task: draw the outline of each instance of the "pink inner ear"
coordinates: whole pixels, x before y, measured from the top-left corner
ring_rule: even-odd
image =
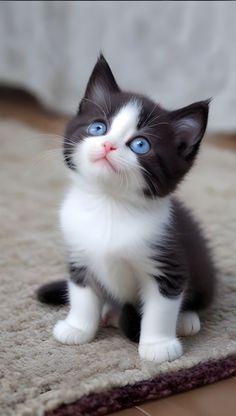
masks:
[[[175,139],[177,144],[185,142],[186,146],[191,148],[201,141],[205,132],[207,125],[209,106],[209,99],[204,101],[200,101],[174,111],[170,113],[171,117],[172,124],[175,135]]]
[[[193,118],[185,118],[187,119],[180,120],[180,121],[176,123],[176,127],[182,129],[191,129],[193,130],[198,129],[199,131],[199,123]]]
[[[175,122],[176,135],[178,139],[183,140],[189,141],[189,144],[193,145],[199,140],[199,136],[201,131],[201,121],[200,117],[196,116],[193,117],[189,116],[190,117],[185,117]]]

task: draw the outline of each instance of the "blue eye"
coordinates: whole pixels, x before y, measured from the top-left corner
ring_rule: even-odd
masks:
[[[134,138],[129,144],[130,149],[135,153],[139,154],[143,154],[148,153],[151,148],[151,146],[148,140],[142,137],[136,137],[138,138]]]
[[[88,133],[93,136],[101,136],[105,134],[107,130],[107,127],[105,123],[101,121],[95,121],[91,123],[88,128]]]

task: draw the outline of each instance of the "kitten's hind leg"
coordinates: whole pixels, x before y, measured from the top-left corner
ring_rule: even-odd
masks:
[[[53,334],[56,339],[62,343],[67,344],[83,344],[92,341],[95,337],[99,325],[101,306],[101,302],[93,290],[88,286],[82,286],[71,281],[69,281],[68,289],[69,287],[70,310],[68,315],[65,320],[58,321],[53,330]]]
[[[141,321],[141,317],[140,306],[139,308],[132,305],[133,304],[126,303],[122,308],[119,321],[119,326],[124,335],[132,341],[135,342],[139,342],[140,334]]]
[[[187,336],[194,335],[200,331],[201,326],[199,317],[197,313],[193,311],[185,311],[180,313],[178,318],[177,325],[177,335],[180,336]]]
[[[105,303],[102,309],[101,318],[101,325],[104,327],[111,327],[118,328],[119,326],[120,312],[121,314],[120,308],[117,307],[107,303]]]

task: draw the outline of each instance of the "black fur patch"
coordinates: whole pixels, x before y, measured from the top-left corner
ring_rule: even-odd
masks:
[[[172,209],[174,217],[171,226],[168,227],[167,238],[162,240],[164,241],[156,246],[157,255],[155,258],[160,264],[159,269],[163,272],[163,276],[154,276],[159,286],[160,292],[165,296],[172,298],[178,296],[184,291],[185,295],[183,305],[184,309],[198,309],[207,306],[210,302],[213,296],[215,284],[215,277],[216,273],[208,244],[198,224],[189,211],[176,199],[172,197]]]
[[[70,279],[75,283],[81,286],[86,286],[86,267],[80,266],[78,266],[72,263],[69,263],[69,271]]]
[[[46,284],[42,286],[37,290],[36,295],[39,301],[43,303],[54,305],[60,305],[67,304],[68,302],[68,292],[67,281],[65,280],[60,280],[62,281],[57,281]]]

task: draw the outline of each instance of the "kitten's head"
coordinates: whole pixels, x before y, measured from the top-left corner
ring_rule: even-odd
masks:
[[[121,91],[117,84],[109,66],[103,56],[99,57],[88,82],[84,97],[81,101],[77,115],[68,123],[65,134],[64,147],[64,154],[67,165],[78,175],[88,182],[97,184],[113,190],[122,190],[130,194],[135,193],[141,193],[149,197],[164,196],[173,191],[191,167],[196,156],[207,125],[209,101],[202,101],[174,111],[168,111],[144,96],[137,94]]]

